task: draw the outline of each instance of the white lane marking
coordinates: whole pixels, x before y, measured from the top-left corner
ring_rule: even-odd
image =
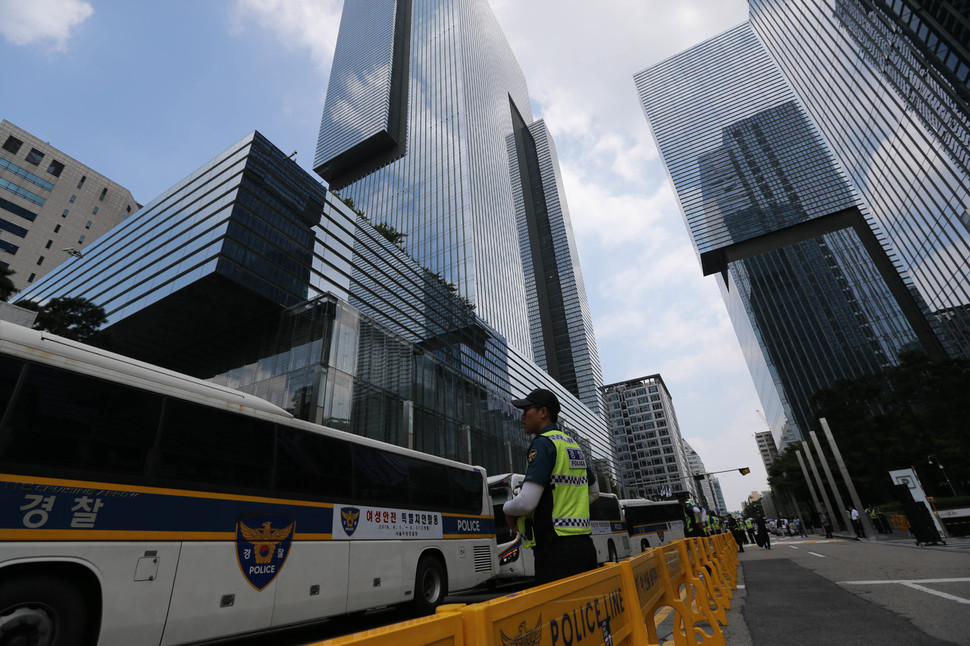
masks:
[[[957,579],[901,579],[893,580],[871,581],[839,581],[839,585],[878,585],[882,583],[898,583],[902,584],[911,583],[965,583],[970,582],[970,576]]]
[[[797,550],[801,548],[799,548],[793,545],[789,545],[790,548],[793,549]]]
[[[970,604],[970,599],[966,599],[935,590],[913,583],[904,583],[901,585],[925,592],[950,600],[963,604]]]
[[[808,553],[821,558],[825,558],[825,555],[809,551]]]
[[[920,591],[935,595],[958,603],[970,605],[970,599],[960,597],[932,589],[918,584],[923,583],[952,583],[956,582],[961,583],[970,582],[970,578],[966,577],[960,578],[945,578],[931,579],[909,580],[855,581],[844,581],[838,583],[844,585],[867,585],[890,584],[899,584]]]

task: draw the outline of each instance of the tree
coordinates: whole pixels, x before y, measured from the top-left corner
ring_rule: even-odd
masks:
[[[967,489],[970,484],[970,435],[966,431],[966,421],[970,416],[970,360],[951,359],[935,362],[922,353],[909,353],[901,357],[900,364],[875,374],[839,382],[815,394],[812,401],[816,416],[826,418],[863,502],[872,501],[886,502],[892,499],[887,471],[914,466],[921,477],[929,495],[948,496],[950,492],[937,468],[929,467],[930,457],[945,465],[951,482],[958,491]]]
[[[754,518],[759,513],[763,513],[762,502],[760,498],[757,500],[744,502],[742,506],[742,517],[747,518]]]
[[[16,273],[16,272],[8,267],[0,267],[0,301],[8,301],[10,297],[18,291],[9,277]]]
[[[24,301],[16,303],[21,307],[38,312],[37,318],[34,324],[35,329],[47,331],[73,340],[84,341],[97,332],[100,327],[106,323],[107,317],[103,307],[83,297],[60,297],[50,299],[46,304],[42,305],[32,301]]]

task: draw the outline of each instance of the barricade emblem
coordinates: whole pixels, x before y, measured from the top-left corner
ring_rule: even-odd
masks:
[[[239,520],[236,526],[237,559],[242,572],[247,580],[256,590],[261,591],[273,581],[281,570],[289,553],[296,522],[288,517],[272,514],[250,516]]]
[[[519,626],[519,631],[518,635],[508,636],[500,628],[500,634],[503,646],[539,646],[541,639],[541,631],[542,623],[540,615],[534,628],[527,630],[527,625],[524,620]]]
[[[348,537],[352,536],[358,526],[360,517],[360,510],[356,508],[348,507],[340,509],[341,519],[340,517],[342,528]]]

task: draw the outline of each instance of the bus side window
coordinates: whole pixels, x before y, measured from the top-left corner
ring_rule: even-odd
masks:
[[[270,483],[274,437],[272,423],[168,397],[165,407],[155,476],[171,480],[228,487],[239,487],[253,489],[267,489]]]
[[[135,390],[122,385],[38,364],[28,364],[27,374],[20,392],[10,409],[5,433],[9,433],[4,458],[7,463],[33,465],[53,475],[69,472],[86,474],[97,479],[107,474],[142,476],[155,438],[162,398],[152,393]]]
[[[348,499],[352,494],[352,468],[350,444],[343,440],[296,429],[279,426],[277,433],[277,462],[275,487],[278,491],[315,496],[327,499],[338,498]]]
[[[358,445],[353,447],[354,482],[358,485],[354,496],[362,502],[381,506],[406,505],[409,501],[409,493],[407,479],[407,462],[404,456],[370,446]]]
[[[448,509],[452,508],[450,485],[447,471],[443,465],[410,459],[411,463],[408,468],[408,481],[411,489],[410,494],[411,504],[419,507],[435,509]]]
[[[25,362],[7,357],[0,357],[0,411],[9,411],[10,409],[10,399],[12,396],[23,367]],[[2,421],[4,413],[0,412],[0,421]]]
[[[483,493],[483,480],[480,472],[461,469],[453,469],[449,472],[452,486],[452,496],[455,512],[475,514],[481,513]]]

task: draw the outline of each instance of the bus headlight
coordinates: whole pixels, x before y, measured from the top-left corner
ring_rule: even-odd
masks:
[[[501,555],[500,556],[500,565],[505,565],[512,562],[516,561],[519,557],[520,548],[517,546],[508,550]]]

